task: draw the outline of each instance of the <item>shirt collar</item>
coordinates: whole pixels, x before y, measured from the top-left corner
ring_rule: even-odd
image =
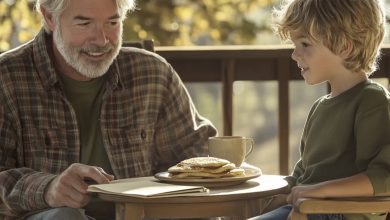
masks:
[[[105,74],[108,74],[107,80],[108,78],[108,85],[111,90],[113,90],[116,88],[123,88],[123,84],[120,75],[120,70],[118,62],[117,58],[116,60],[115,58],[107,73]]]
[[[53,62],[52,61],[48,52],[48,45],[50,45],[50,39],[51,39],[50,35],[46,33],[44,29],[42,28],[38,34],[33,42],[33,58],[37,69],[36,69],[45,89],[47,89],[51,87],[58,82],[58,77],[57,79],[56,73]]]

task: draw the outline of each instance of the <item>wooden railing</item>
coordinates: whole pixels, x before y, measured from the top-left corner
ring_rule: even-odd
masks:
[[[293,48],[286,46],[213,46],[209,47],[156,47],[155,51],[170,62],[184,82],[221,82],[223,86],[223,135],[232,135],[233,83],[238,80],[263,81],[278,81],[278,100],[279,108],[278,112],[279,120],[278,124],[279,130],[279,170],[280,174],[287,175],[289,172],[289,125],[290,121],[289,114],[289,81],[294,80],[301,80],[300,71],[297,67],[296,63],[290,58]],[[380,64],[380,69],[371,77],[378,78],[386,78],[390,80],[390,47],[385,47],[381,50],[383,55]]]
[[[279,120],[278,124],[279,130],[279,173],[286,176],[289,172],[289,125],[290,121],[289,114],[290,109],[289,90],[289,82],[292,80],[302,80],[302,78],[296,64],[290,57],[292,52],[292,48],[287,46],[209,46],[205,47],[155,47],[155,52],[164,57],[173,66],[184,82],[221,82],[223,91],[223,135],[232,135],[233,83],[238,80],[243,81],[247,80],[254,81],[278,81],[278,102],[279,106],[278,115]],[[390,46],[385,46],[382,50],[382,56],[379,70],[370,77],[372,78],[387,78],[390,83]],[[153,44],[142,45],[134,45],[130,44],[127,46],[132,46],[143,47],[153,51]]]

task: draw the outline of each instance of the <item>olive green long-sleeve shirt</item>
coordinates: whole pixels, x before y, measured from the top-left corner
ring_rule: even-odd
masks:
[[[311,109],[306,122],[301,142],[300,150],[301,158],[298,162],[293,172],[292,177],[288,179],[291,185],[312,184],[329,180],[347,177],[360,173],[365,173],[371,181],[375,195],[390,191],[390,94],[385,88],[369,80],[357,85],[336,97],[331,98],[325,96],[316,101]],[[365,219],[354,216],[354,219]]]

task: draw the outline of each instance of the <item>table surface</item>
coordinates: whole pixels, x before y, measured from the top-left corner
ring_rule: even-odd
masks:
[[[274,175],[261,175],[261,176],[247,181],[243,183],[238,185],[221,187],[215,188],[211,188],[208,194],[200,196],[183,196],[175,197],[153,198],[143,198],[128,196],[114,195],[102,193],[98,193],[98,197],[102,199],[107,201],[127,203],[157,203],[161,202],[168,203],[189,203],[210,202],[233,201],[242,199],[246,199],[264,197],[285,193],[288,187],[288,183],[284,180],[284,176]],[[136,179],[151,180],[155,180],[154,177],[143,177],[139,178],[133,178]]]
[[[272,196],[285,193],[288,188],[288,183],[284,180],[284,176],[272,175],[260,175],[262,176],[247,181],[241,184],[232,186],[226,186],[218,188],[211,188],[208,194],[200,196],[187,196],[156,198],[143,198],[128,196],[114,195],[102,193],[98,193],[98,197],[107,201],[115,202],[116,206],[116,220],[142,220],[145,218],[178,218],[182,219],[191,218],[206,218],[213,217],[228,216],[235,220],[243,220],[256,215],[260,214],[265,205],[265,201]],[[142,177],[140,178],[133,178],[133,180],[155,180],[154,177]]]

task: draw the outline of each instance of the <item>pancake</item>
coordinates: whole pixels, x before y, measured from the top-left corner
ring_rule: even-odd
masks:
[[[220,167],[227,164],[232,163],[229,161],[224,159],[213,157],[194,157],[182,161],[178,164],[185,166],[185,165],[193,167]]]
[[[237,168],[234,164],[227,160],[219,158],[213,157],[195,157],[184,160],[177,164],[169,168],[168,171],[169,175],[173,178],[215,178],[230,177],[245,176],[245,171],[241,168]]]
[[[222,173],[231,170],[235,168],[235,166],[233,163],[229,163],[219,167],[207,167],[189,166],[188,164],[182,165],[183,164],[178,164],[169,168],[168,171],[168,172],[173,173],[184,173],[188,172],[189,173],[199,172],[212,173]]]
[[[214,178],[233,177],[241,177],[245,176],[245,172],[244,169],[240,168],[234,168],[234,169],[221,173],[217,173],[197,172],[190,172],[174,173],[170,173],[170,176],[173,178]]]

